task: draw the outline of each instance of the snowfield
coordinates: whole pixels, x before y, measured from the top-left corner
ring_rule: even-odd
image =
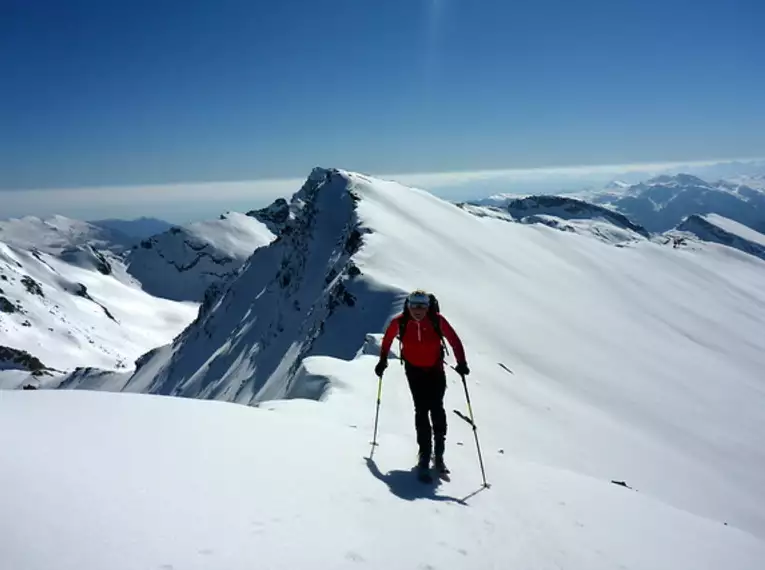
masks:
[[[765,544],[744,531],[664,505],[646,495],[597,479],[534,463],[490,448],[487,466],[494,486],[482,492],[467,425],[454,425],[454,439],[466,442],[453,452],[454,480],[437,487],[419,484],[408,470],[411,458],[410,438],[398,416],[407,406],[397,394],[386,394],[381,443],[370,461],[371,410],[376,386],[363,378],[373,359],[367,356],[354,364],[325,360],[317,365],[344,372],[339,379],[349,384],[325,403],[306,401],[277,402],[258,408],[223,403],[138,395],[85,392],[0,392],[0,490],[0,564],[13,570],[252,569],[448,568],[453,569],[515,568],[605,570],[624,568],[652,570],[757,570],[765,556]],[[388,389],[397,393],[397,378]]]
[[[765,558],[765,286],[765,261],[730,247],[702,242],[679,248],[612,224],[614,233],[630,239],[605,239],[602,211],[588,221],[586,209],[576,211],[575,232],[539,213],[541,223],[517,223],[508,213],[475,205],[462,208],[417,189],[345,171],[316,169],[289,204],[289,221],[282,232],[205,298],[197,318],[176,339],[141,356],[135,373],[89,370],[69,376],[61,391],[0,392],[0,489],[14,491],[0,496],[0,566],[22,570],[128,568],[504,568],[756,570]],[[416,449],[411,398],[394,349],[383,381],[377,449],[369,460],[377,390],[374,372],[382,331],[408,291],[420,287],[436,292],[444,313],[464,342],[471,370],[468,383],[490,487],[483,490],[472,431],[452,410],[467,411],[460,379],[450,370],[445,404],[448,414],[447,459],[453,479],[435,486],[418,484],[412,472]]]

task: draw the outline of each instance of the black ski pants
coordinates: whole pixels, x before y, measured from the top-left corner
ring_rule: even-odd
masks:
[[[435,439],[435,456],[442,456],[444,452],[445,439],[447,428],[446,415],[443,404],[446,387],[446,381],[445,370],[441,364],[431,368],[421,368],[405,363],[405,372],[413,399],[415,414],[415,425],[420,455],[430,457],[432,450],[432,440]]]

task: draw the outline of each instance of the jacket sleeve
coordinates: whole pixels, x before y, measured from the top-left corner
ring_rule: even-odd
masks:
[[[455,357],[458,363],[463,362],[467,362],[463,345],[459,337],[445,317],[440,315],[442,332],[454,350]]]
[[[385,332],[382,343],[380,354],[380,359],[387,359],[393,340],[397,333],[399,325],[399,317],[394,317],[390,322]]]

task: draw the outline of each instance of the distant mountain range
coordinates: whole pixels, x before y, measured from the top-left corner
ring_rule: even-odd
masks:
[[[627,185],[615,182],[600,191],[581,193],[580,197],[593,203],[609,207],[625,215],[651,232],[662,232],[674,228],[690,215],[716,214],[739,222],[759,231],[765,231],[765,191],[738,182],[725,180],[709,182],[688,174],[671,175],[660,176],[639,184]]]
[[[107,229],[117,231],[123,234],[134,238],[141,239],[158,234],[170,229],[174,225],[156,218],[144,217],[132,220],[110,219],[91,221],[90,224]]]

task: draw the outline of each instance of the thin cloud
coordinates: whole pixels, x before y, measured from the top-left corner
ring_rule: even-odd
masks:
[[[247,210],[261,207],[280,197],[289,197],[303,185],[303,179],[278,179],[272,180],[155,185],[7,191],[0,192],[4,217],[16,217],[28,215],[43,217],[57,214],[84,219],[111,217],[129,218],[143,216],[161,217],[169,221],[178,222],[214,216],[228,210]]]
[[[142,216],[160,217],[175,223],[212,217],[229,210],[244,211],[265,206],[280,197],[289,198],[303,185],[304,178],[247,181],[59,189],[1,191],[2,217],[19,217],[29,215],[44,217],[56,214],[83,219],[95,219],[108,217],[131,218]],[[592,187],[597,188],[614,179],[636,182],[658,174],[683,171],[712,177],[740,168],[737,161],[693,161],[689,162],[671,162],[473,171],[463,172],[413,173],[387,175],[369,174],[427,190],[449,200],[469,200],[497,193],[523,194],[528,193],[570,192]],[[759,159],[741,159],[757,165],[765,166]]]

